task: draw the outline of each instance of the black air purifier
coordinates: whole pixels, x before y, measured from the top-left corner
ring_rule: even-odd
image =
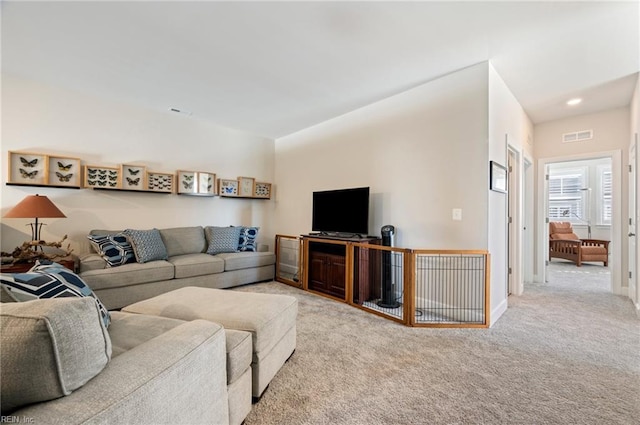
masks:
[[[392,259],[392,251],[382,251],[381,256],[381,260],[382,299],[376,304],[380,307],[387,308],[398,308],[401,304],[396,299],[395,290],[395,286],[392,278],[393,274]],[[382,245],[391,247],[395,245],[394,236],[395,238],[395,228],[391,225],[386,225],[381,228],[382,238]]]

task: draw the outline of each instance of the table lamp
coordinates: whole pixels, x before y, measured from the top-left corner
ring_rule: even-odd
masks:
[[[37,221],[41,218],[65,218],[66,216],[45,196],[40,196],[38,194],[28,196],[10,210],[4,215],[4,218],[34,218],[36,223],[30,223],[32,236],[32,241],[39,241],[41,230],[43,223]]]

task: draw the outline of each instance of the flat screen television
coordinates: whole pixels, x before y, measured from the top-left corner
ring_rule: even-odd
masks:
[[[370,191],[368,187],[355,188],[313,192],[313,201],[312,230],[323,233],[345,233],[365,235],[368,234],[369,196]]]

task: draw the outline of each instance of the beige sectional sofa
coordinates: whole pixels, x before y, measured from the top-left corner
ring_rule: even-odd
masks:
[[[2,410],[3,422],[45,424],[240,424],[250,408],[250,389],[241,390],[244,400],[236,401],[237,393],[229,382],[229,340],[242,345],[242,341],[250,342],[250,335],[243,332],[239,341],[233,338],[218,324],[206,320],[185,321],[115,312],[107,333],[94,300],[90,298],[56,298],[28,302],[0,304],[3,350],[1,358]],[[236,370],[234,379],[250,384],[250,343],[239,353],[230,350]]]
[[[206,253],[209,242],[202,226],[159,229],[160,233],[168,254],[168,259],[139,263],[126,264],[116,267],[108,267],[106,262],[96,251],[80,256],[79,274],[108,309],[119,309],[136,302],[187,286],[195,286],[222,289],[252,283],[273,280],[275,273],[275,254],[267,251],[266,245],[258,245],[258,252],[236,252],[211,255]],[[121,232],[109,230],[91,230],[92,235],[116,234]]]
[[[259,398],[280,368],[295,350],[297,303],[295,297],[219,290],[243,284],[273,279],[275,255],[265,251],[207,254],[211,236],[201,227],[183,227],[158,230],[168,258],[107,267],[104,258],[96,252],[81,256],[79,275],[98,298],[86,293],[83,298],[58,298],[0,304],[0,345],[19,348],[17,353],[2,352],[0,369],[2,389],[2,414],[17,418],[32,418],[37,422],[75,424],[102,423],[138,423],[241,424],[251,409],[252,398]],[[89,372],[77,385],[62,392],[56,389],[87,366]],[[85,310],[84,316],[68,317],[74,303]],[[87,346],[95,346],[96,360],[84,356]],[[58,266],[46,273],[62,275],[67,269]],[[47,279],[27,280],[21,285],[39,285]],[[31,332],[18,321],[37,324]],[[65,370],[57,358],[71,358]],[[110,323],[104,320],[105,311],[102,303],[110,310]],[[32,347],[34,335],[46,341]],[[96,230],[90,233],[100,235],[120,233]],[[61,334],[48,323],[61,323]],[[11,394],[18,403],[6,404]],[[32,398],[33,387],[39,395]],[[3,287],[12,279],[3,279]],[[42,387],[49,392],[42,396]]]

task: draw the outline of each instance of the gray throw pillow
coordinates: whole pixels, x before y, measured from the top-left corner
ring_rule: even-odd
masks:
[[[241,229],[241,227],[217,227],[209,226],[205,228],[205,233],[206,237],[209,242],[208,246],[207,253],[213,255],[220,253],[226,253],[237,252]]]
[[[50,400],[64,396],[81,387],[104,369],[111,357],[112,348],[110,339],[103,322],[99,308],[93,298],[60,298],[46,299],[16,303],[0,303],[0,344],[2,348],[0,359],[0,380],[2,399],[2,415],[5,415],[24,405]]]
[[[127,229],[123,232],[127,237],[133,247],[137,261],[140,263],[144,263],[157,260],[165,260],[168,258],[168,254],[160,233],[159,230],[154,228],[149,230],[141,230]]]

